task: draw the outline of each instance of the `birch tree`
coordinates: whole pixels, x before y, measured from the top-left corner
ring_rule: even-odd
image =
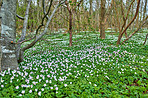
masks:
[[[2,56],[1,43],[1,39],[0,42],[0,72],[1,70],[1,60]],[[1,16],[0,17],[0,39],[1,37]],[[0,10],[2,5],[2,0],[0,0]],[[0,14],[1,15],[1,12]]]
[[[47,13],[44,6],[43,7],[44,15],[42,19],[41,23],[38,27],[34,36],[35,37],[29,38],[31,39],[26,39],[27,28],[29,13],[30,5],[32,1],[33,0],[28,0],[28,7],[27,5],[25,16],[20,18],[19,15],[16,15],[16,6],[17,0],[3,0],[3,4],[1,10],[2,10],[0,16],[2,17],[2,21],[1,26],[2,27],[1,34],[1,38],[2,56],[2,60],[1,64],[2,70],[5,70],[9,68],[14,69],[15,69],[18,67],[18,63],[22,62],[24,57],[24,51],[32,47],[47,33],[48,27],[55,13],[59,6],[65,2],[65,0],[60,0],[56,6],[55,7],[50,16],[47,15],[49,14],[52,4],[53,0],[51,0],[49,7],[47,11]],[[23,27],[20,39],[16,43],[16,16],[24,21],[23,26]],[[22,44],[28,41],[30,41],[32,42],[22,47]],[[44,32],[38,33],[41,28],[41,27],[45,26],[43,31]],[[44,19],[47,19],[46,23],[45,23]],[[45,0],[43,0],[43,3],[45,3]]]
[[[16,4],[17,0],[3,0],[3,3],[1,9],[1,18],[2,16],[1,23],[1,44],[2,52],[1,67],[2,70],[6,70],[7,68],[16,69],[18,66],[18,64],[16,56],[16,49],[15,44],[12,44],[15,42],[16,36]]]

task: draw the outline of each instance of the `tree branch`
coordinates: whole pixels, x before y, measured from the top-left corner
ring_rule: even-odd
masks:
[[[20,16],[17,14],[16,13],[17,18],[21,19],[22,20],[26,19],[25,18],[21,16]]]
[[[36,38],[33,42],[22,48],[22,51],[26,51],[25,50],[30,48],[34,46],[36,43],[37,42],[46,34],[49,24],[51,21],[51,20],[59,6],[65,2],[65,0],[64,0],[62,1],[60,2],[62,3],[57,4],[51,15],[48,20],[45,26],[45,28],[43,32],[38,36]]]
[[[23,27],[21,37],[18,41],[17,44],[18,42],[16,49],[17,54],[16,52],[16,54],[18,62],[22,61],[21,60],[21,56],[24,54],[20,55],[21,53],[21,45],[22,43],[21,42],[25,40],[27,27],[29,14],[29,11],[31,3],[32,0],[29,0],[26,10],[25,16],[24,19]]]
[[[122,36],[126,31],[131,24],[133,23],[136,18],[139,11],[140,0],[138,0],[137,3],[136,13],[135,14],[133,18],[130,22],[125,28],[119,35],[117,43],[117,45],[120,44],[120,39],[121,41]]]
[[[143,44],[144,46],[147,40],[148,34],[147,34],[144,42]]]
[[[131,7],[135,0],[133,0],[130,5],[128,9],[128,11],[126,16],[125,18],[123,6],[123,2],[122,0],[121,7],[121,11],[123,18],[124,23],[123,24],[121,30],[120,31],[121,33],[126,24],[127,19],[130,11]]]
[[[34,35],[35,36],[29,39],[18,42],[17,44],[20,44],[31,40],[35,39],[38,33],[39,29],[43,26],[44,26],[44,22],[45,18],[49,19],[50,18],[46,15],[48,15],[51,8],[51,7],[53,0],[51,0],[48,10],[47,14],[44,8],[46,8],[44,6],[44,2],[46,1],[43,0],[43,5],[44,17],[42,19],[41,23],[36,30],[36,34]]]
[[[77,6],[81,6],[80,5],[83,0],[79,1],[79,3],[71,10],[74,10]]]
[[[19,42],[24,41],[26,36],[27,25],[28,23],[29,11],[31,3],[32,0],[29,0],[29,3],[28,3],[25,15],[24,20],[22,32],[21,38],[17,41]]]
[[[137,32],[138,32],[141,27],[146,23],[148,22],[147,20],[148,18],[148,16],[147,16],[139,27],[127,38],[121,43],[123,44],[124,43],[129,39]]]
[[[69,12],[71,12],[71,10],[68,4],[67,0],[65,1],[65,5],[68,7],[66,7]]]
[[[43,0],[42,4],[43,8],[43,12],[44,14],[43,21],[45,17],[48,19],[49,19],[48,15],[50,11],[53,1],[53,0],[50,1],[50,4],[47,12],[46,14],[45,4],[45,0]]]
[[[133,0],[130,5],[128,11],[125,19],[127,20],[130,10],[132,5],[135,1],[136,0]]]

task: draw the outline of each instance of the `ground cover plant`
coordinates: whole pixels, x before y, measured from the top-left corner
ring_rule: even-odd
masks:
[[[148,97],[148,42],[143,47],[142,43],[143,44],[146,33],[138,33],[133,37],[125,44],[120,46],[116,46],[117,36],[113,35],[107,35],[105,40],[98,39],[97,36],[99,36],[97,32],[90,32],[88,37],[83,32],[73,36],[74,42],[72,47],[68,47],[68,34],[62,34],[51,36],[47,36],[41,41],[33,48],[25,52],[25,60],[19,66],[18,71],[9,69],[0,73],[0,98],[7,97],[20,97],[27,98],[25,97],[48,98],[97,98],[101,97],[108,98],[108,97],[119,98],[129,97],[133,98],[137,97],[146,98]]]

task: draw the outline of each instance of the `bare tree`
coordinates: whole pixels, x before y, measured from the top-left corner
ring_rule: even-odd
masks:
[[[101,39],[105,39],[105,13],[106,9],[105,8],[106,0],[101,0],[101,6],[100,19],[100,37]]]
[[[42,20],[41,25],[39,25],[36,31],[36,33],[33,38],[26,40],[24,39],[26,35],[26,29],[24,33],[23,31],[20,39],[17,44],[22,44],[23,43],[27,41],[33,40],[31,43],[23,47],[18,46],[20,45],[17,46],[17,50],[20,50],[18,51],[17,52],[17,56],[18,62],[22,62],[24,57],[24,51],[34,46],[46,33],[48,29],[48,27],[55,13],[59,6],[65,2],[65,0],[61,0],[56,6],[52,12],[52,15],[51,13],[50,18],[48,15],[50,11],[52,4],[53,0],[51,0],[47,13],[46,13],[44,9],[44,16]],[[24,21],[24,27],[23,25],[24,29],[23,27],[24,30],[28,19],[27,18],[27,14],[25,16],[26,17]],[[44,26],[44,28],[43,32],[39,34],[38,33],[41,28],[42,27]],[[46,17],[48,19],[45,25],[44,25],[44,21]],[[28,8],[29,10],[29,2],[28,5],[27,10]],[[43,4],[44,2],[44,0],[43,0]],[[26,14],[27,12],[27,11],[26,9]],[[43,8],[45,8],[44,6]]]
[[[24,57],[24,51],[34,46],[46,33],[49,25],[55,13],[59,6],[65,2],[65,0],[60,0],[59,2],[54,9],[51,14],[49,18],[48,15],[50,11],[52,4],[52,0],[51,1],[47,12],[44,11],[44,16],[41,23],[37,29],[35,34],[34,37],[30,38],[31,39],[26,39],[27,26],[28,22],[29,12],[30,5],[32,0],[30,0],[28,1],[28,5],[26,9],[25,17],[21,19],[24,19],[24,22],[21,37],[18,41],[19,42],[15,42],[16,30],[16,1],[18,0],[4,0],[2,8],[1,7],[2,12],[1,17],[2,15],[2,25],[1,23],[2,29],[1,35],[2,37],[2,70],[5,70],[9,68],[10,67],[12,69],[16,69],[18,65],[18,63],[22,62]],[[32,41],[31,43],[23,47],[22,48],[22,43],[26,42],[28,41]],[[39,33],[38,33],[41,28],[41,27],[45,26],[43,32]],[[45,23],[44,21],[46,17],[48,19],[45,25],[43,24]],[[17,48],[14,47],[17,46]],[[42,8],[44,9],[44,7]],[[43,1],[44,3],[44,0]]]
[[[122,45],[124,43],[129,39],[137,32],[139,31],[139,30],[143,25],[148,23],[147,18],[148,20],[148,16],[147,16],[140,25],[133,33],[122,42]],[[147,34],[146,37],[144,44],[145,44],[147,39]]]
[[[118,37],[117,44],[118,46],[120,43],[120,41],[123,35],[129,27],[134,21],[136,18],[136,17],[138,14],[140,2],[140,0],[137,0],[137,6],[135,15],[131,21],[129,23],[119,35]],[[132,0],[134,1],[136,0]]]
[[[27,27],[28,23],[29,11],[30,5],[32,0],[29,0],[28,2],[28,6],[27,6],[25,15],[24,19],[24,23],[22,31],[21,37],[18,41],[17,47],[16,52],[17,50],[17,56],[18,62],[21,62],[23,58],[23,55],[20,56],[21,52],[20,54],[21,50],[21,47],[22,43],[19,43],[25,40]]]
[[[80,0],[77,4],[77,0],[72,0],[72,2],[69,2],[66,0],[65,4],[67,9],[69,13],[69,46],[72,46],[72,30],[73,24],[72,26],[73,22],[73,17],[72,19],[73,16],[73,12],[77,6],[79,6],[83,0]],[[76,6],[71,6],[75,4],[76,4]]]

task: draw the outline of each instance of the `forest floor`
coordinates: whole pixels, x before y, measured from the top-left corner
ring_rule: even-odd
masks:
[[[139,33],[135,34],[132,38],[122,45],[116,46],[117,35],[111,35],[107,34],[106,39],[102,40],[96,37],[100,35],[96,32],[82,32],[76,35],[73,35],[73,46],[69,48],[69,35],[65,33],[51,36],[49,35],[45,36],[36,46],[26,51],[25,55],[25,60],[20,64],[19,71],[12,70],[8,70],[0,73],[0,98],[5,97],[21,97],[25,98],[27,97],[31,98],[34,97],[38,98],[42,97],[53,98],[97,98],[101,97],[110,98],[121,98],[136,97],[144,98],[148,97],[148,41],[144,46],[143,43],[145,39],[146,33]]]

